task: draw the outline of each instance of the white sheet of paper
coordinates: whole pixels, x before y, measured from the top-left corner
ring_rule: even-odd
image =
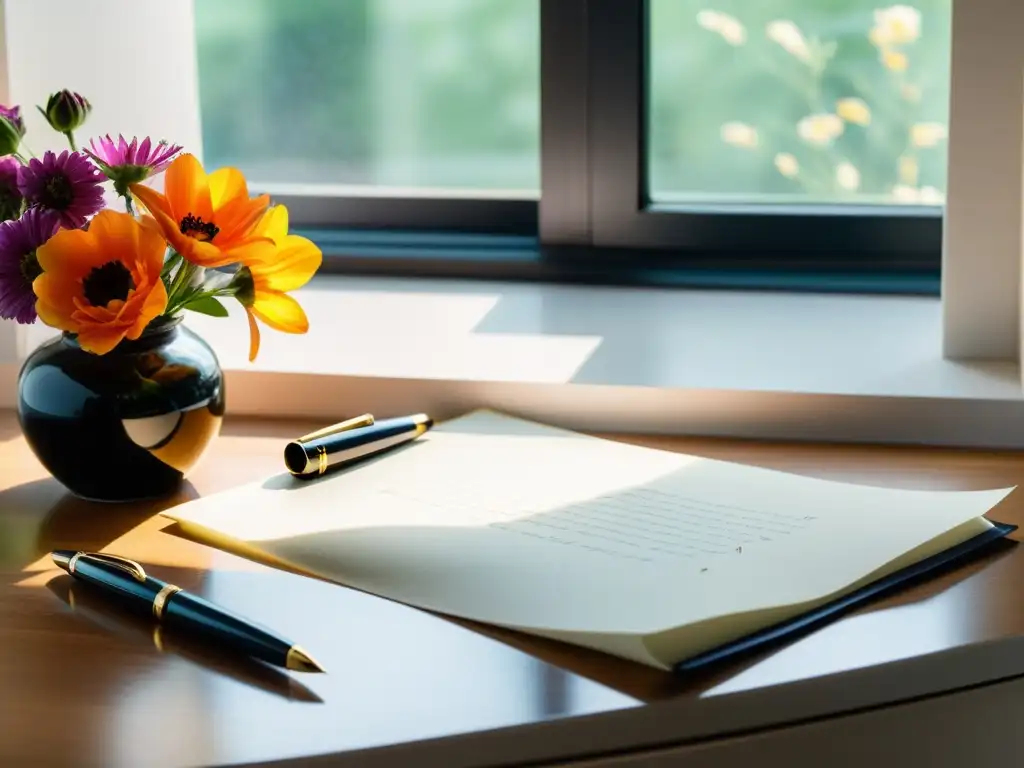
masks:
[[[434,611],[570,640],[652,663],[635,638],[724,615],[810,601],[838,592],[916,547],[988,511],[1011,491],[939,492],[883,489],[821,480],[598,439],[483,411],[442,424],[417,441],[364,465],[308,483],[281,476],[187,503],[163,514],[240,540],[308,571],[375,594]]]

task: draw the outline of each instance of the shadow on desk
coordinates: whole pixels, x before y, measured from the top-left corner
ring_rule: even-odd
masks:
[[[839,636],[847,632],[846,622],[852,624],[862,618],[887,624],[894,633],[900,632],[912,615],[899,609],[925,609],[929,603],[945,601],[958,603],[955,591],[965,589],[972,591],[984,587],[970,584],[971,579],[1001,562],[1005,562],[1018,548],[1016,541],[1001,539],[993,542],[980,552],[947,568],[937,575],[911,584],[841,617],[822,628],[809,631],[719,665],[692,672],[684,676],[671,674],[594,651],[502,628],[450,618],[449,620],[531,654],[546,662],[595,680],[648,703],[683,695],[715,695],[717,688],[737,690],[728,683],[744,677],[757,681],[759,674],[746,675],[770,660],[774,666],[791,666],[777,682],[800,679],[800,669],[806,662],[805,655],[800,653],[799,645],[828,645],[824,632]],[[895,641],[891,646],[879,646],[881,655],[873,661],[879,664],[905,657]],[[841,656],[830,661],[836,673],[862,664],[848,664]],[[831,646],[840,654],[847,643],[840,641]],[[793,660],[796,664],[778,664],[783,655]],[[1024,560],[1018,551],[1016,561],[1024,571]],[[922,628],[922,634],[929,632],[932,626]]]

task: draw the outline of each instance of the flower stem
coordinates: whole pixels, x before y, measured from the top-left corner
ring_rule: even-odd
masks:
[[[170,289],[170,274],[183,260],[180,254],[171,248],[166,258],[161,273],[161,278],[164,282],[166,287]]]
[[[71,149],[73,152],[77,151],[77,148],[72,131],[66,131],[64,135],[65,135],[69,142]]]
[[[190,281],[195,269],[194,265],[186,261],[183,261],[174,278],[170,289],[168,293],[168,301],[166,314],[171,314],[179,308],[176,305],[180,303],[180,294]]]

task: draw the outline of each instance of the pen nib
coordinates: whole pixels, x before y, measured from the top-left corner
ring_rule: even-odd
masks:
[[[298,646],[292,646],[287,653],[286,664],[286,668],[293,671],[312,672],[321,673],[325,671],[308,653]]]

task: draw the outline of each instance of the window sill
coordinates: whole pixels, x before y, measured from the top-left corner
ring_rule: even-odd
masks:
[[[258,362],[247,363],[247,324],[235,307],[229,320],[190,316],[187,324],[212,343],[226,371],[229,411],[235,414],[332,420],[368,410],[380,414],[424,411],[442,419],[478,407],[489,407],[579,430],[775,439],[904,443],[1001,448],[1024,448],[1024,413],[1020,374],[1016,362],[954,362],[942,359],[940,301],[924,297],[587,287],[546,284],[323,276],[299,293],[312,323],[309,334],[296,337],[265,330]],[[35,325],[21,342],[28,350],[53,332]]]

